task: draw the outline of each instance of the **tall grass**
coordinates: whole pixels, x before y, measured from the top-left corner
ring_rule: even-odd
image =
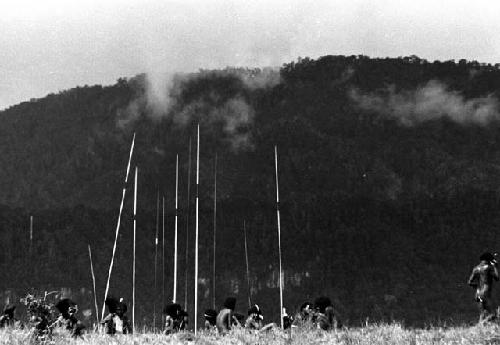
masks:
[[[462,327],[419,329],[411,329],[405,328],[398,324],[383,324],[379,325],[370,325],[360,328],[351,328],[338,331],[326,332],[318,330],[294,329],[291,334],[277,330],[272,330],[266,333],[250,332],[243,329],[237,329],[225,336],[212,332],[200,332],[196,337],[188,332],[175,334],[170,336],[150,333],[139,333],[131,335],[110,336],[92,332],[85,334],[84,339],[71,340],[66,334],[60,333],[55,335],[52,344],[57,345],[69,344],[82,345],[106,345],[117,344],[130,345],[147,344],[152,345],[173,344],[242,345],[258,344],[263,345],[302,345],[311,344],[315,345],[338,344],[352,345],[391,344],[397,345],[406,344],[410,345],[425,344],[472,344],[500,344],[500,326],[492,324],[469,327]],[[8,330],[0,330],[0,344],[11,345],[26,345],[30,344],[29,332],[25,330]]]

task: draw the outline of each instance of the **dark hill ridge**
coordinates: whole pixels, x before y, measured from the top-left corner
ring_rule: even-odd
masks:
[[[176,153],[180,153],[181,239],[180,248],[184,248],[188,144],[190,135],[194,143],[195,123],[201,123],[201,277],[207,280],[200,293],[202,306],[211,300],[210,277],[214,154],[219,153],[218,206],[218,246],[220,255],[233,264],[219,267],[218,301],[228,294],[238,294],[242,310],[246,296],[242,234],[243,219],[247,220],[250,238],[249,249],[255,301],[268,304],[266,312],[278,316],[277,291],[272,279],[276,274],[276,230],[274,208],[274,178],[273,145],[279,145],[284,262],[287,279],[285,302],[291,308],[322,293],[329,294],[352,324],[364,319],[400,319],[412,324],[441,320],[468,321],[476,318],[471,289],[464,285],[469,272],[481,251],[497,247],[500,218],[500,158],[498,101],[500,97],[500,70],[495,66],[464,61],[428,62],[417,57],[373,59],[363,56],[327,56],[314,60],[306,58],[282,66],[280,82],[251,83],[266,71],[238,69],[203,71],[176,79],[169,114],[156,114],[146,101],[144,76],[120,80],[113,86],[80,87],[12,107],[0,113],[0,205],[1,248],[0,263],[5,276],[3,288],[25,288],[27,214],[35,213],[37,236],[36,256],[41,264],[33,280],[39,285],[90,287],[86,254],[87,242],[95,248],[99,289],[103,290],[128,152],[133,131],[138,134],[133,164],[140,167],[139,193],[142,265],[142,314],[150,311],[151,271],[157,190],[167,197],[167,224],[171,224]],[[118,264],[112,284],[119,294],[130,296],[130,213],[126,213],[119,247]],[[184,263],[181,259],[181,296],[183,300]],[[168,225],[168,249],[172,244],[172,225]],[[131,210],[130,193],[125,208]],[[171,264],[165,268],[170,278]]]

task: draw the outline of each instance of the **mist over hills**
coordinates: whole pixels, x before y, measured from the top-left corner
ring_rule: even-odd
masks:
[[[180,160],[180,298],[184,300],[184,253],[186,234],[188,149],[190,139],[195,158],[195,129],[200,122],[200,244],[200,306],[209,308],[212,294],[211,285],[214,156],[218,155],[217,303],[229,295],[236,295],[244,312],[247,293],[244,272],[243,219],[248,225],[253,300],[262,305],[270,319],[279,315],[277,280],[277,241],[275,211],[274,145],[278,145],[286,305],[293,310],[299,303],[327,293],[352,325],[364,320],[402,320],[413,325],[440,321],[468,322],[477,318],[472,291],[464,284],[481,251],[496,249],[500,219],[500,68],[468,60],[431,62],[415,57],[373,59],[365,56],[325,56],[315,60],[306,58],[283,65],[279,71],[235,68],[178,75],[169,80],[169,94],[162,94],[164,108],[151,101],[147,75],[118,80],[113,86],[84,86],[17,105],[0,112],[0,205],[2,288],[21,292],[28,286],[91,287],[86,251],[88,242],[94,247],[100,300],[102,298],[132,133],[137,135],[133,164],[139,167],[139,296],[139,319],[149,322],[153,297],[160,293],[151,290],[157,193],[166,197],[166,300],[171,299],[173,212],[176,154]],[[111,292],[126,297],[131,296],[131,194],[129,189]],[[35,264],[27,266],[28,215],[35,214]],[[192,263],[188,269],[189,304],[192,300]],[[194,233],[193,216],[189,225],[190,250]],[[194,193],[194,169],[191,188]]]

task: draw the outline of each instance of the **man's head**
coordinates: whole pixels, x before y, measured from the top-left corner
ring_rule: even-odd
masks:
[[[489,252],[485,252],[480,256],[480,260],[482,261],[489,262],[493,262],[495,259],[494,255]]]
[[[14,305],[9,305],[4,308],[3,314],[8,316],[10,319],[14,318],[14,312],[16,308],[16,306]]]
[[[170,304],[169,304],[164,308],[163,313],[169,316],[173,319],[175,319],[179,318],[180,312],[181,314],[182,309],[181,305],[177,303],[172,303]]]
[[[308,314],[312,312],[312,303],[308,302],[304,302],[300,307],[300,312],[304,314]]]
[[[217,316],[217,312],[213,309],[206,309],[204,315],[205,319],[209,321],[213,321],[215,322]]]
[[[236,298],[234,297],[229,297],[225,300],[224,304],[224,308],[231,309],[229,310],[234,310],[235,308],[236,302]]]
[[[262,320],[263,318],[262,312],[260,308],[257,304],[254,304],[248,311],[248,315],[253,317],[253,318]]]
[[[320,296],[322,297],[319,297],[315,300],[314,305],[315,310],[321,313],[324,313],[327,307],[332,306],[332,302],[331,301],[328,297],[324,296]]]
[[[59,301],[55,304],[56,309],[58,309],[61,314],[64,318],[68,318],[73,315],[77,312],[77,306],[75,302],[68,298],[64,298]]]
[[[121,317],[125,316],[124,315],[127,311],[127,305],[123,302],[123,298],[121,298],[119,304],[118,302],[116,314]]]

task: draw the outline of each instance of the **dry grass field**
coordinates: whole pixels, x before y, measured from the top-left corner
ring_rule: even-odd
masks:
[[[225,336],[221,336],[215,333],[200,332],[195,338],[192,333],[181,333],[170,336],[150,333],[140,333],[129,336],[109,336],[96,333],[86,333],[83,339],[73,340],[63,334],[56,335],[51,343],[55,345],[70,344],[105,345],[118,344],[129,345],[148,344],[152,345],[169,344],[201,344],[216,345],[257,344],[262,345],[267,344],[272,345],[284,344],[288,345],[325,344],[366,345],[375,344],[416,344],[429,345],[444,344],[500,344],[500,327],[496,325],[479,325],[472,327],[431,328],[427,329],[407,329],[398,324],[370,325],[360,328],[351,328],[335,332],[325,332],[314,330],[300,330],[294,329],[291,335],[277,330],[264,333],[249,332],[242,329],[236,330]],[[30,343],[28,331],[15,330],[1,330],[0,335],[0,344],[17,345],[26,345]]]

